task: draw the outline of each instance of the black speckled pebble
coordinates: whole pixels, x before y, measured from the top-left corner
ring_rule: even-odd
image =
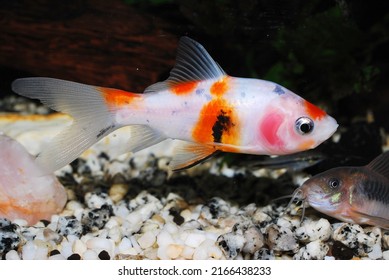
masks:
[[[5,253],[18,247],[21,241],[18,231],[18,227],[17,225],[10,222],[9,220],[5,219],[0,219],[0,256]]]
[[[103,228],[108,221],[113,212],[112,206],[108,205],[109,204],[105,204],[100,207],[102,208],[94,209],[84,214],[82,218],[82,223],[86,231],[94,231]]]
[[[80,237],[83,231],[83,228],[81,222],[77,220],[74,216],[68,216],[64,217],[61,217],[58,222],[57,229],[57,233],[58,233],[64,236],[70,235],[74,235],[78,237]]]
[[[74,254],[70,255],[67,259],[68,260],[81,260],[81,256],[78,254]]]
[[[102,251],[98,254],[99,259],[104,260],[110,260],[110,256],[107,251],[104,250]]]
[[[60,254],[60,251],[56,249],[55,249],[51,251],[50,250],[49,256],[52,256]]]

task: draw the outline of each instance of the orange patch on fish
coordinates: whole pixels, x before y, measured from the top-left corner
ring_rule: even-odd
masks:
[[[223,79],[216,82],[212,84],[211,88],[210,89],[211,94],[219,97],[224,95],[227,91],[229,87],[228,83],[228,79],[229,78],[225,77]]]
[[[185,82],[173,85],[171,88],[171,90],[174,94],[179,95],[191,94],[196,87],[198,83],[197,81],[187,81],[189,82]]]
[[[319,120],[326,116],[326,115],[325,111],[324,111],[318,107],[309,102],[305,100],[304,99],[304,104],[305,108],[307,111],[310,117],[314,119],[315,120]]]
[[[233,107],[225,100],[221,99],[214,99],[205,105],[201,110],[199,119],[192,132],[192,136],[197,142],[204,143],[220,143],[230,145],[238,145],[240,137],[239,132],[239,121]]]
[[[137,99],[141,97],[141,95],[121,90],[109,88],[100,88],[100,92],[101,91],[106,102],[107,103],[111,105],[122,106],[128,105],[132,103]]]
[[[315,141],[313,140],[308,140],[304,142],[299,145],[299,149],[303,151],[303,150],[307,150],[312,148],[315,143]]]

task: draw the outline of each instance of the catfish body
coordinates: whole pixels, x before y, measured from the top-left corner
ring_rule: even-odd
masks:
[[[356,167],[342,167],[334,168],[316,175],[309,179],[299,188],[295,192],[300,198],[312,207],[321,212],[338,219],[347,222],[377,226],[382,228],[389,229],[389,151],[379,156],[366,166]]]

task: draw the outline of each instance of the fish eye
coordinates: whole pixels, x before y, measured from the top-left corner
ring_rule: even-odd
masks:
[[[328,186],[332,189],[336,189],[340,186],[340,182],[339,179],[333,178],[331,178],[328,182]]]
[[[308,134],[313,131],[314,127],[314,123],[311,118],[305,117],[301,117],[297,119],[295,123],[295,127],[298,133],[302,135]]]

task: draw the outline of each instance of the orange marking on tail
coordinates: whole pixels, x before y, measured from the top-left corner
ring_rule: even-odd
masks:
[[[227,91],[229,87],[228,82],[228,77],[224,77],[223,79],[212,84],[211,88],[210,89],[211,94],[219,97],[225,94]]]
[[[134,101],[142,96],[139,94],[128,92],[121,90],[109,88],[100,88],[101,91],[106,102],[111,105],[122,106],[128,105],[134,102]]]
[[[309,115],[309,116],[315,120],[319,120],[326,116],[326,112],[321,109],[318,107],[307,101],[304,101],[304,105]]]
[[[175,84],[171,86],[171,90],[174,94],[179,95],[191,94],[198,84],[198,82],[196,81],[187,81],[189,82],[178,83],[180,84]]]
[[[234,145],[238,145],[240,138],[239,121],[233,107],[224,100],[222,99],[214,99],[205,105],[202,109],[197,123],[193,129],[192,134],[195,141],[206,144],[215,143]],[[225,150],[232,151],[235,149],[231,147],[224,147],[221,144],[220,150]]]

